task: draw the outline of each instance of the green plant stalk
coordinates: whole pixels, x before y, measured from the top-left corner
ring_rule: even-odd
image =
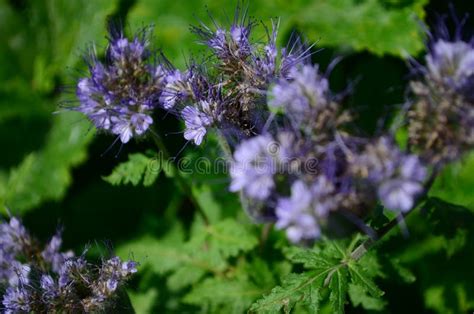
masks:
[[[423,191],[417,199],[413,207],[407,212],[398,214],[397,217],[392,220],[385,225],[376,232],[376,237],[368,239],[362,243],[352,251],[350,255],[352,259],[357,261],[369,251],[373,246],[377,244],[379,240],[387,234],[404,219],[420,205],[427,200],[429,191],[434,182],[437,175],[440,169],[437,166],[432,172],[427,182],[426,183]]]
[[[173,167],[173,171],[176,175],[175,177],[178,185],[181,190],[188,198],[201,216],[203,220],[205,225],[209,225],[210,221],[207,215],[201,207],[195,198],[189,185],[187,180],[181,176],[181,173],[174,163],[168,163],[168,167]],[[154,129],[151,136],[156,146],[162,153],[162,157],[166,160],[170,160],[170,155],[161,137],[158,132]]]

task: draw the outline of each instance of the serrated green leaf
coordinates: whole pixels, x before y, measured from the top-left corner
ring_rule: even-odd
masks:
[[[327,257],[323,255],[321,251],[317,248],[310,249],[294,247],[291,247],[284,250],[286,256],[291,262],[296,263],[302,264],[306,268],[314,268],[327,267],[331,265],[330,261]]]
[[[152,185],[156,180],[161,171],[162,166],[162,162],[160,159],[156,158],[150,158],[147,168],[144,175],[143,184],[146,188]]]
[[[315,292],[314,290],[319,290],[331,269],[329,268],[316,271],[311,271],[299,274],[290,274],[283,280],[282,285],[273,288],[271,292],[253,304],[250,309],[250,312],[261,313],[275,313],[283,309],[287,314],[293,308],[296,302],[302,302],[314,308],[318,308],[319,300],[319,292]]]
[[[204,308],[209,308],[208,312],[215,313],[244,313],[248,308],[254,299],[263,293],[262,289],[249,281],[241,278],[230,279],[220,278],[208,278],[195,286],[184,298],[184,302],[191,304],[199,305]]]
[[[348,265],[349,271],[351,275],[351,279],[353,283],[362,287],[368,291],[372,296],[376,297],[380,297],[385,293],[380,290],[367,273],[357,262],[350,262]]]
[[[156,159],[151,158],[139,153],[135,153],[128,156],[128,161],[122,163],[115,167],[111,174],[103,178],[104,180],[113,185],[131,184],[136,186],[142,182],[142,178],[144,186],[149,186],[154,183],[160,171],[161,167],[155,165]]]
[[[344,313],[344,309],[346,300],[346,295],[348,287],[347,273],[347,269],[343,267],[342,267],[336,269],[331,275],[329,286],[330,290],[330,295],[329,300],[331,304],[334,313]]]
[[[258,240],[254,233],[251,232],[250,228],[232,219],[226,219],[213,225],[206,226],[205,231],[208,236],[209,245],[214,249],[219,251],[225,258],[236,256],[241,252],[252,250],[258,243]]]
[[[372,296],[367,295],[367,291],[364,287],[357,285],[353,284],[349,284],[348,293],[352,303],[354,307],[361,305],[364,309],[369,310],[375,310],[380,311],[385,307],[385,303],[382,299],[378,298],[370,297]]]

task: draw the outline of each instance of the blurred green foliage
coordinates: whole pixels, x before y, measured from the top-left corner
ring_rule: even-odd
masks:
[[[89,252],[92,258],[107,254],[113,249],[123,257],[132,256],[141,263],[139,274],[129,287],[129,294],[137,313],[242,313],[251,307],[253,311],[291,310],[295,313],[320,312],[329,313],[345,308],[350,314],[365,311],[458,313],[472,311],[474,304],[473,252],[474,200],[472,194],[473,155],[447,168],[435,183],[430,200],[425,207],[407,219],[409,239],[396,230],[357,265],[347,259],[347,241],[320,243],[312,251],[289,247],[281,233],[250,222],[241,209],[237,196],[227,192],[228,180],[224,174],[182,174],[192,187],[190,191],[180,189],[173,166],[156,167],[157,155],[153,142],[141,141],[108,149],[114,139],[95,132],[81,116],[60,107],[75,105],[74,82],[84,71],[83,57],[94,43],[99,55],[104,53],[108,25],[124,25],[127,33],[153,23],[157,47],[177,66],[182,68],[190,56],[200,59],[204,48],[189,31],[189,24],[210,23],[212,18],[226,26],[232,19],[235,3],[218,1],[88,0],[0,0],[0,144],[0,211],[22,216],[28,227],[41,236],[50,235],[60,221],[65,227],[65,246],[81,250],[87,243],[94,243]],[[378,125],[379,120],[392,121],[403,98],[409,70],[404,59],[407,55],[417,56],[423,49],[424,36],[420,24],[425,19],[431,24],[435,11],[448,12],[445,1],[411,0],[317,0],[274,1],[254,0],[249,3],[249,14],[269,27],[271,18],[280,18],[280,45],[284,45],[294,31],[325,49],[313,57],[324,69],[336,55],[345,57],[331,74],[331,87],[340,91],[351,82],[358,81],[348,105],[358,113],[357,125],[366,132],[376,132],[390,124]],[[156,117],[158,128],[173,155],[185,145],[181,136],[167,133],[180,130],[180,125],[171,118]],[[187,147],[182,154],[195,162],[202,155],[217,158],[221,153],[212,137],[201,148]],[[454,1],[461,12],[469,7],[464,1]],[[317,275],[332,272],[331,277]]]

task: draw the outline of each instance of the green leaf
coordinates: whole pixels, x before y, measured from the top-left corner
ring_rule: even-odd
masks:
[[[47,137],[45,145],[42,149],[27,156],[20,165],[11,171],[3,189],[3,193],[0,197],[1,204],[11,209],[13,213],[22,212],[26,211],[38,205],[42,202],[49,200],[58,200],[62,198],[71,182],[71,169],[85,160],[87,156],[87,146],[92,138],[93,134],[87,131],[90,127],[89,123],[85,121],[78,122],[78,115],[74,113],[57,115],[54,119],[53,125]]]
[[[115,167],[111,174],[103,178],[106,181],[113,185],[131,184],[135,187],[143,181],[144,186],[149,186],[154,183],[161,169],[160,163],[154,158],[147,157],[146,155],[139,153],[135,153],[128,156],[128,161],[122,163]]]
[[[351,252],[363,237],[356,235],[349,245],[347,241],[325,240],[318,242],[315,247],[310,249],[293,247],[284,248],[283,252],[292,263],[302,264],[306,270],[302,273],[296,274],[291,274],[284,280],[282,285],[273,289],[271,293],[255,303],[251,308],[257,312],[275,312],[282,309],[288,312],[296,305],[301,305],[315,313],[319,310],[319,300],[325,301],[329,295],[329,303],[334,313],[343,313],[350,282],[357,287],[353,288],[353,301],[355,306],[360,304],[374,308],[378,306],[383,306],[383,302],[379,300],[383,293],[374,283],[373,278],[383,276],[380,265],[374,252],[369,252],[357,261],[351,259]]]
[[[156,288],[152,288],[145,291],[147,292],[139,293],[128,291],[128,292],[132,305],[135,311],[135,313],[152,313],[152,308],[154,304],[158,297],[158,292]]]
[[[430,220],[434,226],[433,233],[442,237],[442,241],[446,242],[444,246],[449,256],[450,256],[463,248],[467,242],[468,233],[471,229],[470,227],[474,222],[474,215],[469,209],[442,200],[438,198],[430,198],[425,202],[424,207],[428,212]]]
[[[347,269],[342,267],[336,269],[332,275],[331,280],[329,285],[330,291],[330,297],[329,299],[334,313],[344,313],[344,308],[346,300],[346,294],[348,289],[347,274]]]
[[[184,241],[184,236],[182,228],[176,227],[175,236],[160,240],[149,236],[144,237],[120,247],[118,256],[125,256],[132,253],[136,260],[145,265],[150,265],[154,271],[160,274],[169,274],[167,284],[170,290],[176,291],[197,283],[207,274],[221,275],[229,268],[228,258],[237,256],[256,247],[258,241],[251,229],[235,220],[227,219],[212,225],[199,224],[189,241]]]
[[[314,40],[319,40],[319,46],[334,46],[339,47],[348,46],[358,51],[363,50],[368,50],[378,55],[389,54],[400,56],[415,55],[424,48],[423,35],[419,22],[425,17],[423,8],[429,0],[414,0],[404,6],[389,6],[382,1],[374,0],[359,1],[355,0],[323,0],[314,2],[308,6],[303,6],[294,21],[302,32]]]
[[[264,291],[253,283],[240,277],[229,280],[224,278],[215,277],[206,279],[200,283],[193,287],[192,291],[185,296],[183,300],[185,302],[191,304],[199,305],[204,308],[208,308],[210,313],[244,313],[256,297],[260,296]]]
[[[100,0],[94,1],[80,0],[76,1],[60,0],[48,0],[46,1],[34,1],[30,10],[29,26],[32,32],[37,31],[41,36],[31,36],[43,40],[35,42],[37,53],[33,60],[33,85],[40,90],[49,91],[53,86],[54,74],[66,74],[69,68],[76,66],[77,62],[82,59],[82,55],[87,44],[96,43],[100,46],[104,45],[105,39],[103,35],[106,28],[106,19],[108,15],[114,13],[118,0]]]
[[[349,284],[348,293],[352,303],[356,307],[360,305],[367,310],[375,310],[380,311],[385,307],[386,303],[382,299],[378,298],[371,297],[370,295],[367,295],[367,291],[364,287],[350,283],[352,284]]]
[[[172,290],[175,291],[182,289],[190,285],[198,282],[206,273],[209,269],[202,268],[198,267],[194,264],[190,263],[184,263],[179,267],[177,267],[173,273],[168,277],[167,282],[168,287]]]
[[[331,269],[322,269],[318,271],[311,271],[299,274],[290,274],[283,280],[282,285],[276,287],[267,295],[253,304],[250,309],[250,312],[263,313],[275,313],[283,309],[286,313],[290,312],[297,302],[303,302],[316,309],[319,307],[319,290]]]
[[[451,203],[467,207],[474,211],[474,193],[472,193],[472,188],[474,185],[474,178],[472,174],[474,171],[474,152],[469,154],[459,161],[446,166],[436,180],[430,191],[429,195],[433,197],[437,197]]]
[[[389,258],[386,258],[395,272],[403,282],[408,283],[413,283],[416,279],[416,278],[413,272],[409,269],[400,263],[399,259],[391,257],[387,257]]]
[[[367,291],[374,297],[380,297],[385,293],[380,290],[363,268],[356,262],[349,262],[348,266],[351,277],[353,283],[362,287]]]
[[[226,258],[236,256],[241,252],[251,251],[258,243],[258,239],[249,227],[232,219],[226,219],[214,225],[205,226],[205,231],[207,235],[207,239],[212,249],[217,250]]]
[[[326,267],[332,265],[331,261],[325,256],[321,252],[318,248],[310,249],[295,247],[291,247],[289,248],[285,248],[284,252],[287,257],[291,262],[303,264],[305,268],[313,268]]]

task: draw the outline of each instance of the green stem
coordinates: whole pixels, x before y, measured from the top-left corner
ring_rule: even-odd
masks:
[[[225,156],[225,157],[228,161],[232,160],[232,151],[227,141],[222,133],[223,132],[218,131],[217,134],[218,142]]]
[[[169,162],[166,166],[173,167],[173,171],[176,175],[175,177],[177,184],[182,192],[185,194],[201,216],[203,220],[205,225],[209,225],[210,223],[209,219],[207,215],[203,210],[193,195],[192,190],[186,179],[182,177],[182,174],[173,162]],[[165,159],[166,161],[170,160],[170,155],[162,139],[157,130],[153,130],[153,132],[151,132],[151,136],[155,144],[162,154],[163,159],[162,163]]]
[[[363,256],[382,238],[391,231],[394,227],[398,225],[400,221],[406,218],[416,208],[422,203],[426,201],[428,197],[428,193],[440,169],[437,166],[432,172],[428,180],[425,185],[424,190],[416,200],[414,205],[408,212],[398,214],[397,217],[392,220],[385,225],[376,232],[376,237],[368,239],[362,243],[352,251],[350,255],[352,259],[357,261]]]

